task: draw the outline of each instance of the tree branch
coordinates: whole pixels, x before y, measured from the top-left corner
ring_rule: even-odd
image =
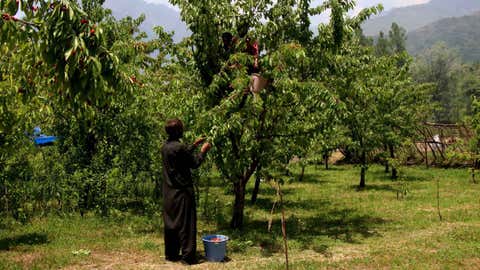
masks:
[[[22,23],[22,24],[34,27],[38,30],[39,29],[39,25],[34,23],[23,20],[18,18],[13,15],[11,15],[7,13],[6,13],[2,15],[2,19],[6,20],[10,20],[10,19],[15,22]]]

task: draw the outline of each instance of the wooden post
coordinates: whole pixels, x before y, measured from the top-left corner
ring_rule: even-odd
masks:
[[[286,262],[286,270],[290,269],[289,268],[288,248],[288,244],[286,228],[285,211],[283,205],[283,195],[281,191],[281,188],[279,183],[277,183],[277,187],[278,187],[277,193],[280,199],[281,210],[282,214],[282,233],[284,241],[284,245]]]
[[[438,177],[437,178],[437,208],[438,214],[440,221],[443,221],[443,218],[440,211],[440,181]]]
[[[283,195],[281,191],[281,187],[279,183],[274,180],[269,179],[270,185],[276,190],[277,194],[277,198],[274,203],[272,207],[270,215],[271,215],[268,224],[268,232],[271,232],[272,225],[274,212],[277,205],[277,204],[280,205],[281,209],[281,214],[282,214],[281,218],[282,234],[284,242],[284,250],[286,262],[286,269],[288,270],[289,268],[288,247],[288,242],[286,228],[285,211],[283,205]]]
[[[203,205],[203,216],[208,218],[209,216],[208,210],[209,194],[211,183],[211,178],[209,177],[207,177],[207,184],[206,188],[204,192],[205,194],[205,199]]]

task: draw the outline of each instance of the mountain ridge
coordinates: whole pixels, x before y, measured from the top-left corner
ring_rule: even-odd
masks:
[[[368,36],[375,36],[381,31],[387,33],[390,28],[392,23],[394,22],[405,28],[409,32],[413,31],[434,22],[445,18],[454,17],[458,17],[468,15],[480,10],[480,1],[476,0],[433,0],[428,3],[396,8],[383,13],[365,22],[362,26],[364,33]]]
[[[411,55],[415,55],[439,42],[443,42],[449,47],[457,50],[461,58],[467,62],[471,62],[480,61],[480,11],[473,13],[473,14],[461,17],[446,18],[427,25],[407,34],[407,49]]]

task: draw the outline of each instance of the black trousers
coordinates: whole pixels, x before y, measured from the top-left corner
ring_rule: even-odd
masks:
[[[172,261],[182,260],[190,264],[196,263],[196,237],[197,231],[196,224],[197,220],[195,199],[195,195],[192,188],[192,190],[164,190],[164,230],[165,252],[166,259]]]

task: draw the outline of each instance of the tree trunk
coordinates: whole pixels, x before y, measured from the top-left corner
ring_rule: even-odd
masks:
[[[365,188],[366,184],[365,182],[366,170],[366,152],[364,151],[362,151],[361,158],[361,174],[359,188]]]
[[[329,162],[328,164],[329,158],[329,153],[327,152],[325,152],[323,158],[324,156],[324,162],[326,171],[327,170],[329,170]]]
[[[5,212],[8,213],[9,211],[9,203],[7,182],[7,178],[5,176],[4,183],[4,190],[5,206]]]
[[[245,205],[245,201],[246,185],[251,177],[257,169],[259,165],[259,159],[254,158],[248,169],[241,176],[237,176],[237,181],[233,182],[234,187],[235,199],[233,207],[233,212],[232,219],[230,225],[231,229],[238,229],[242,228],[243,224],[243,216]]]
[[[107,193],[107,181],[105,177],[102,177],[101,190],[101,195],[102,197],[100,201],[101,205],[101,214],[103,217],[107,217],[109,212]]]
[[[301,173],[299,177],[299,182],[302,182],[304,177],[305,169],[306,166],[303,164],[301,166],[302,170],[301,168]]]
[[[477,159],[475,159],[473,163],[472,170],[471,169],[472,182],[475,184],[477,184],[476,177],[476,170],[478,169],[479,165],[479,163]]]
[[[392,173],[391,178],[395,180],[398,179],[398,173],[397,169],[393,167],[392,169]]]
[[[388,159],[386,159],[385,162],[385,173],[389,173],[390,172],[390,168]],[[388,149],[387,145],[384,145],[384,151],[387,152],[388,150]]]
[[[429,168],[428,153],[428,145],[426,139],[425,140],[425,161],[427,170]]]
[[[251,204],[255,204],[256,202],[259,191],[260,184],[261,182],[261,178],[258,170],[257,170],[255,182],[255,185],[253,191],[252,190]]]
[[[245,190],[246,182],[248,182],[243,179],[240,179],[240,180],[234,183],[235,203],[234,201],[233,210],[233,214],[230,226],[233,229],[238,229],[242,228],[243,224],[243,216],[245,205]]]
[[[472,167],[471,171],[472,183],[476,184],[475,173],[475,167]]]
[[[362,166],[361,170],[361,174],[359,188],[365,188],[366,185],[365,182],[366,168]]]
[[[398,177],[397,167],[396,169],[393,165],[392,167],[392,171],[391,178],[393,179],[397,179]],[[395,150],[393,145],[391,145],[389,146],[390,154],[390,158],[393,159],[395,158]]]

